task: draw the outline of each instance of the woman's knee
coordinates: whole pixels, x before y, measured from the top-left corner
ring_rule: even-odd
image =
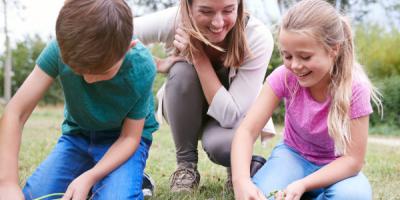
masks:
[[[202,141],[203,148],[206,152],[211,160],[216,163],[225,166],[230,166],[230,159],[231,145],[233,137],[234,129],[225,129],[217,125],[217,123],[209,123],[204,130]]]
[[[172,95],[183,95],[187,93],[192,91],[201,89],[201,85],[194,67],[186,62],[178,62],[174,64],[174,65],[171,69],[168,76],[168,80],[166,84],[166,94],[173,93],[175,93]]]

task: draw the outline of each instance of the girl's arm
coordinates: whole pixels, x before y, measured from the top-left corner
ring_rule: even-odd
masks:
[[[14,199],[17,197],[22,198],[22,192],[19,187],[18,170],[18,157],[23,126],[31,114],[38,102],[53,82],[54,79],[48,75],[36,65],[33,70],[7,105],[1,118],[0,125],[0,199]]]
[[[253,145],[263,127],[272,115],[274,109],[277,107],[280,100],[275,94],[269,84],[266,82],[263,87],[261,92],[256,101],[250,109],[243,121],[240,125],[236,132],[232,143],[231,152],[232,177],[235,195],[235,199],[251,199],[250,197],[257,199],[265,199],[261,192],[259,191],[251,181],[250,176],[250,163],[253,150]]]
[[[305,191],[309,191],[314,189],[328,186],[347,178],[358,174],[363,166],[366,152],[368,132],[369,120],[369,116],[359,117],[361,118],[352,119],[350,125],[351,137],[351,142],[347,148],[347,154],[340,157],[323,167],[317,171],[304,178],[294,182],[286,188],[286,193],[295,196],[301,196]]]
[[[67,190],[64,195],[63,199],[86,199],[88,193],[91,187],[97,182],[107,175],[112,171],[118,167],[132,156],[138,147],[140,142],[145,120],[143,119],[139,120],[135,120],[126,118],[123,124],[121,135],[119,137],[112,145],[105,154],[99,162],[91,169],[82,174],[78,177],[69,185]]]

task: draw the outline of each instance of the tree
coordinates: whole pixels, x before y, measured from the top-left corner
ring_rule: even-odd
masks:
[[[12,60],[11,45],[9,32],[8,25],[8,5],[12,3],[17,9],[24,9],[24,5],[22,7],[18,0],[2,0],[3,6],[4,27],[3,32],[4,30],[5,40],[5,51],[4,72],[4,92],[3,103],[7,103],[11,98],[12,94],[12,78],[13,74],[12,69]]]
[[[11,92],[14,93],[16,92],[33,69],[36,63],[36,60],[46,45],[46,41],[45,41],[37,35],[33,36],[26,36],[25,39],[17,42],[13,46],[11,50],[12,58],[13,56],[12,63],[14,74],[11,85],[12,87]],[[43,99],[42,103],[49,104],[55,104],[63,102],[63,95],[60,83],[59,81],[54,81],[54,83],[49,89],[46,93]],[[3,88],[2,86],[4,76],[4,72],[0,71],[0,92],[2,92],[1,88]],[[0,61],[4,61],[5,56],[0,57]]]
[[[8,30],[7,13],[7,2],[6,0],[2,0],[4,8],[4,25],[5,45],[5,55],[4,76],[4,101],[7,102],[10,100],[11,96],[11,84],[12,68],[11,64],[12,60],[11,54],[10,41]]]
[[[339,10],[346,12],[350,11],[352,9],[358,9],[356,10],[358,11],[354,12],[356,16],[355,17],[356,19],[360,19],[368,12],[368,8],[367,8],[371,3],[375,3],[378,1],[374,0],[326,0],[333,5]],[[290,6],[299,1],[300,0],[278,0],[278,2],[280,9],[281,13],[282,13],[287,10]]]
[[[170,7],[174,5],[179,1],[175,0],[127,0],[137,12],[137,13],[134,14],[137,16],[139,16],[145,13],[152,12]]]

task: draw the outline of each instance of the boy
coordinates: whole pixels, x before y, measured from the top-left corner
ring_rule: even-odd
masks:
[[[36,66],[6,107],[0,123],[0,199],[34,199],[51,193],[65,193],[62,199],[85,199],[91,190],[94,199],[143,199],[142,187],[142,176],[152,139],[152,133],[159,127],[153,115],[152,83],[155,76],[155,66],[150,53],[140,44],[132,40],[133,26],[131,9],[123,0],[67,0],[59,14],[56,25],[56,33],[57,41],[51,41],[37,59]],[[62,125],[62,135],[54,149],[48,157],[36,170],[28,180],[22,192],[18,185],[18,154],[23,126],[40,99],[56,78],[60,77],[65,97],[64,121]]]

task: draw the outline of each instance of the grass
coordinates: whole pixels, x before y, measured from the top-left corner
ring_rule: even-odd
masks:
[[[214,164],[209,160],[199,144],[199,169],[201,176],[201,184],[198,190],[192,194],[177,195],[169,193],[169,178],[171,174],[175,169],[175,153],[174,146],[170,132],[167,126],[163,125],[159,131],[154,134],[154,141],[150,151],[150,156],[148,160],[146,170],[156,182],[156,195],[151,200],[161,199],[212,200],[233,199],[233,193],[224,190],[224,185],[226,178],[226,173],[225,168]],[[35,110],[25,126],[23,136],[20,155],[20,163],[19,167],[20,177],[20,184],[24,185],[26,179],[49,153],[52,148],[55,144],[60,134],[60,125],[63,119],[63,114],[62,107],[40,107]],[[400,154],[399,147],[393,147],[376,144],[369,144],[365,167],[362,169],[369,179],[372,185],[374,194],[374,199],[381,200],[391,200],[400,199],[400,158]],[[278,136],[268,143],[268,148],[261,147],[260,142],[257,142],[255,149],[256,154],[267,156],[270,152],[273,145],[280,140]]]

